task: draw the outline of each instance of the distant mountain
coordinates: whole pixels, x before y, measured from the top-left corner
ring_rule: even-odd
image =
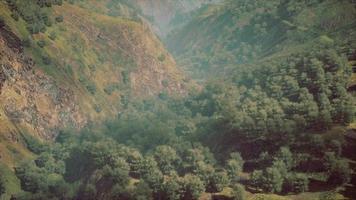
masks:
[[[166,36],[176,25],[181,23],[186,22],[190,19],[190,12],[195,10],[206,4],[216,2],[216,0],[132,0],[152,22],[155,28],[155,31],[162,37]]]

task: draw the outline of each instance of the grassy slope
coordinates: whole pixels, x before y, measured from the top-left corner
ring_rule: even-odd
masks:
[[[0,198],[1,200],[5,200],[10,199],[11,195],[17,193],[21,191],[20,184],[20,182],[14,174],[12,170],[7,167],[9,166],[7,166],[2,163],[0,163],[0,174],[5,182],[5,194],[3,194]]]

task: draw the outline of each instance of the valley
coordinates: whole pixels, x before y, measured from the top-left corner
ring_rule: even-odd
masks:
[[[351,0],[272,0],[268,1],[226,0],[132,0],[0,0],[0,200],[25,200],[46,199],[77,200],[109,200],[113,199],[142,200],[209,200],[220,199],[243,200],[334,200],[353,199],[356,194],[355,122],[356,46],[356,3]]]

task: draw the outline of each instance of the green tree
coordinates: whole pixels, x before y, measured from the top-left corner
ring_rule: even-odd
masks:
[[[308,191],[309,181],[308,177],[304,174],[298,173],[291,173],[286,176],[285,182],[283,188],[285,192],[293,192],[300,193]]]
[[[233,181],[238,181],[240,173],[242,172],[242,170],[244,162],[240,154],[238,153],[231,153],[230,155],[230,159],[227,160],[225,168],[226,168],[228,175],[232,182]]]
[[[221,192],[224,188],[225,187],[230,183],[230,180],[226,171],[219,171],[214,173],[210,176],[209,181],[207,185],[207,191],[215,193],[217,192]]]
[[[281,192],[282,188],[283,180],[283,178],[278,168],[269,167],[264,171],[262,181],[263,189],[268,192],[276,193]]]
[[[262,183],[263,185],[263,179],[262,181],[263,175],[263,171],[261,170],[255,170],[251,175],[251,181],[252,185],[258,188],[262,188],[263,187]]]
[[[294,162],[293,155],[289,149],[288,147],[281,147],[279,151],[278,151],[276,156],[275,159],[283,161],[287,169],[289,170],[294,166]]]
[[[163,178],[164,178],[162,172],[160,171],[158,166],[157,163],[153,157],[149,156],[148,155],[140,164],[140,173],[141,177],[145,182],[149,184],[149,185],[155,193],[157,193],[162,190]]]
[[[334,152],[327,152],[324,157],[324,164],[328,174],[328,183],[331,184],[338,185],[342,185],[348,183],[351,179],[351,173],[352,171],[349,166],[349,163],[345,160],[337,157]]]
[[[164,199],[173,200],[179,200],[182,198],[184,187],[183,189],[184,184],[183,180],[175,173],[177,172],[171,172],[169,176],[165,177],[164,186]]]
[[[178,156],[175,150],[169,146],[165,145],[161,145],[161,146],[156,147],[154,153],[155,160],[157,161],[158,165],[163,173],[166,174],[172,170],[174,170],[175,166],[177,165],[180,158]]]
[[[340,155],[341,157],[342,149],[342,145],[340,141],[336,140],[331,140],[330,143],[330,148],[331,148],[334,153],[335,151],[335,155],[339,157]]]
[[[199,177],[191,174],[186,174],[183,179],[184,187],[184,195],[183,199],[188,200],[192,199],[193,200],[198,199],[200,196],[205,190],[205,186],[203,182],[204,181],[201,181]]]
[[[153,200],[152,194],[153,192],[151,188],[149,186],[145,181],[141,180],[136,186],[132,193],[131,194],[131,198],[135,200]]]

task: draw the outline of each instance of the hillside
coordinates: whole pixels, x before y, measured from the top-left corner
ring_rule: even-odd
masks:
[[[125,105],[133,98],[157,97],[163,94],[169,94],[175,96],[186,93],[189,84],[181,71],[177,69],[175,62],[154,34],[141,22],[122,17],[112,17],[100,11],[96,12],[77,4],[64,3],[60,6],[56,5],[49,8],[40,8],[51,14],[50,18],[53,22],[45,31],[32,34],[26,29],[27,23],[22,17],[14,18],[9,6],[2,0],[0,6],[1,15],[0,40],[1,59],[0,110],[0,137],[11,145],[22,141],[21,133],[33,135],[42,139],[53,139],[61,128],[71,128],[78,129],[91,123],[97,123],[106,119],[114,118],[121,111],[125,109]],[[2,158],[9,156],[7,150],[2,148],[0,154]],[[61,16],[63,22],[53,20],[56,16]]]
[[[257,1],[253,2],[241,1],[230,1],[224,4],[217,4],[209,6],[203,9],[186,25],[173,31],[166,39],[168,48],[176,57],[179,65],[199,79],[207,78],[210,74],[229,74],[228,69],[235,69],[244,64],[258,62],[267,58],[281,56],[307,50],[314,46],[320,45],[321,42],[327,43],[329,41],[336,45],[335,49],[354,48],[355,23],[356,10],[353,1],[338,1],[326,0],[324,1],[302,1],[298,2],[292,1]]]

